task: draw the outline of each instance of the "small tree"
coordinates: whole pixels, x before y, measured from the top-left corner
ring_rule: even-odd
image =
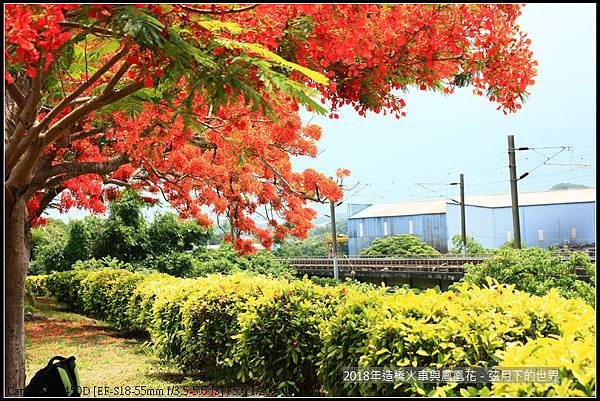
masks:
[[[131,261],[142,260],[146,256],[147,238],[147,224],[142,214],[142,210],[146,205],[137,193],[132,190],[124,190],[120,197],[110,203],[109,208],[110,212],[107,220],[100,235],[98,243],[98,258],[106,256],[114,257],[127,262]]]
[[[89,259],[92,255],[90,251],[91,247],[90,242],[91,237],[83,221],[74,220],[69,223],[69,235],[68,240],[65,246],[63,255],[66,266],[70,266],[79,260],[83,261]]]
[[[53,271],[61,271],[65,269],[65,264],[63,254],[69,235],[69,226],[61,220],[51,219],[46,225],[32,229],[31,236],[31,247],[29,271],[30,274],[47,274]]]
[[[274,252],[277,256],[290,258],[297,257],[324,256],[328,256],[328,248],[324,234],[315,236],[304,239],[286,239],[281,244]]]
[[[176,214],[172,213],[157,213],[153,221],[149,226],[148,231],[148,248],[147,252],[154,255],[175,252],[189,251],[196,247],[206,245],[210,237],[211,232],[194,221],[190,221],[180,220]]]
[[[409,234],[401,234],[401,235],[376,239],[371,245],[371,246],[362,250],[362,255],[369,256],[411,257],[414,256],[437,256],[442,254],[416,236]]]
[[[472,237],[467,235],[466,248],[466,255],[479,255],[487,253],[486,248]],[[462,254],[462,247],[463,245],[462,240],[462,236],[459,234],[452,236],[453,247],[449,250],[449,254],[456,254],[454,255]]]

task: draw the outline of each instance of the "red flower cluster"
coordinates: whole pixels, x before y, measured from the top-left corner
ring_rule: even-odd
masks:
[[[105,203],[119,193],[105,182],[122,183],[160,195],[178,209],[182,218],[193,218],[205,225],[211,224],[202,207],[210,206],[213,212],[232,221],[236,247],[247,253],[254,252],[252,241],[241,235],[250,232],[266,249],[272,246],[273,237],[281,239],[288,235],[306,237],[316,213],[307,206],[307,197],[338,201],[344,195],[337,182],[314,170],[292,171],[290,156],[316,156],[321,129],[314,125],[303,126],[298,113],[299,103],[288,94],[268,90],[258,67],[251,67],[243,78],[271,105],[278,121],[271,121],[259,110],[254,110],[233,82],[212,89],[225,93],[229,101],[219,109],[210,108],[206,90],[211,82],[191,82],[190,75],[182,73],[168,91],[175,94],[169,102],[145,102],[140,113],[92,111],[72,126],[92,133],[70,141],[55,140],[43,149],[51,167],[66,163],[104,163],[124,155],[124,161],[107,173],[70,175],[58,200],[61,211],[76,207],[98,212],[106,211]],[[403,117],[406,104],[397,91],[411,86],[423,90],[440,89],[449,94],[463,82],[472,83],[477,94],[487,92],[505,113],[518,110],[536,73],[528,39],[515,22],[521,12],[519,5],[477,4],[262,4],[245,12],[198,16],[189,6],[175,5],[138,5],[134,11],[148,12],[163,25],[162,37],[170,36],[170,27],[182,33],[180,40],[207,46],[206,53],[194,55],[224,62],[235,71],[244,51],[213,43],[224,38],[263,46],[287,60],[327,76],[330,82],[323,86],[295,69],[288,72],[295,81],[317,89],[330,109],[330,118],[338,118],[337,108],[351,104],[361,116],[369,111]],[[80,85],[83,77],[49,68],[65,50],[76,31],[68,17],[81,6],[99,29],[119,25],[113,18],[122,5],[7,5],[5,17],[6,58],[8,71],[21,76],[52,78],[60,82],[65,95]],[[122,81],[143,83],[143,87],[155,87],[163,76],[173,73],[173,61],[161,46],[146,46],[125,35],[111,39],[119,42],[114,51],[92,65],[96,70],[127,45],[127,55],[77,96],[90,98],[125,65],[130,64]],[[39,215],[42,199],[48,188],[37,192],[28,201],[31,216]],[[198,120],[192,129],[180,112],[184,101],[191,105],[190,115]],[[49,124],[55,124],[79,106],[72,105],[54,114]],[[107,39],[102,35],[85,41],[90,50],[105,45]],[[206,22],[219,20],[239,29],[208,29]],[[43,100],[55,106],[64,94],[50,93]],[[32,126],[51,113],[44,109],[31,120]],[[338,182],[351,173],[346,168],[335,171]],[[262,215],[268,228],[259,227],[253,220]],[[5,81],[12,84],[15,78],[5,70]],[[188,66],[191,73],[200,69],[200,63]],[[229,9],[229,5],[213,5],[214,10]],[[106,130],[93,131],[100,126],[109,126]],[[155,197],[147,197],[147,202],[157,202]],[[190,100],[192,88],[198,89]]]

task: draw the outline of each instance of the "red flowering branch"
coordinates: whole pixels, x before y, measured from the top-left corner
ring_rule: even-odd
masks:
[[[187,11],[188,11],[200,14],[230,14],[243,12],[248,11],[255,8],[259,6],[259,4],[256,4],[244,7],[236,8],[225,10],[215,10],[199,9],[194,7],[188,6],[181,4],[177,5]]]
[[[325,201],[319,197],[313,197],[305,193],[299,191],[293,188],[288,182],[285,178],[283,174],[276,169],[273,165],[268,162],[263,158],[261,158],[262,162],[275,174],[283,185],[292,193],[302,198],[316,202],[321,203]]]
[[[73,22],[63,21],[58,23],[61,26],[67,28],[79,29],[87,32],[100,34],[103,36],[114,37],[115,33],[109,29],[91,26],[87,26],[82,24],[75,23]]]

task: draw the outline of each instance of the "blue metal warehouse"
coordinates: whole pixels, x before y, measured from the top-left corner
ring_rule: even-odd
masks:
[[[451,238],[460,232],[460,205],[443,201],[410,202],[368,206],[357,213],[350,215],[348,221],[348,243],[350,255],[358,255],[377,238],[407,233],[416,235],[435,248],[444,253],[452,246]],[[595,244],[595,188],[536,192],[519,192],[519,202],[521,237],[524,245],[543,247],[560,244]],[[499,194],[469,197],[465,199],[465,208],[467,235],[471,236],[487,248],[497,248],[512,238],[512,215],[510,194]]]
[[[595,188],[534,192],[521,192],[518,197],[521,239],[524,246],[546,248],[553,245],[576,244],[595,244]],[[513,238],[511,199],[510,194],[465,197],[465,215],[467,235],[471,236],[487,248],[497,248]],[[450,245],[452,236],[460,233],[460,206],[452,203],[447,203],[446,221],[448,230],[448,241]]]
[[[348,246],[349,255],[359,255],[362,249],[368,247],[375,239],[386,236],[392,236],[405,233],[417,235],[423,240],[442,252],[447,252],[446,205],[445,201],[429,201],[425,202],[415,202],[375,205],[370,206],[348,218]]]

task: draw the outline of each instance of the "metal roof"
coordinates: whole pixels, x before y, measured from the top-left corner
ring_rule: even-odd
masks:
[[[439,201],[430,201],[410,202],[373,205],[349,217],[349,219],[374,217],[399,216],[429,214],[442,214],[446,213],[446,200],[441,200]]]
[[[349,219],[380,217],[403,216],[429,214],[442,214],[446,213],[446,204],[451,202],[446,200],[441,200],[437,201],[423,201],[407,202],[373,205],[349,217]],[[549,191],[529,192],[519,192],[518,196],[519,206],[574,203],[595,202],[595,188],[587,188],[583,189],[570,189]],[[503,194],[497,194],[465,197],[465,205],[493,208],[508,207],[512,205],[510,192]]]
[[[595,192],[595,188],[586,188],[584,189],[571,189],[547,191],[529,192],[518,192],[518,199],[519,206],[559,204],[571,203],[594,202],[596,197]],[[486,207],[491,208],[510,207],[512,203],[510,192],[503,194],[498,194],[477,196],[465,197],[465,205]]]

